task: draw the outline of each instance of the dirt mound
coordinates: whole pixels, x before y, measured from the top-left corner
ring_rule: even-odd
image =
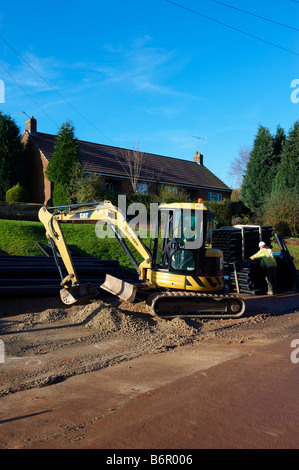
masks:
[[[147,350],[145,344],[160,348],[165,347],[172,347],[184,344],[192,337],[197,334],[198,330],[194,328],[181,318],[177,318],[166,321],[156,319],[148,314],[146,304],[141,302],[137,306],[124,302],[119,304],[117,307],[102,301],[95,301],[88,305],[73,307],[69,312],[67,318],[73,325],[80,325],[94,332],[103,339],[114,337],[121,338],[142,345]]]
[[[0,396],[26,389],[48,385],[75,375],[91,372],[150,353],[160,353],[172,348],[189,343],[199,331],[180,318],[165,321],[156,319],[148,314],[145,303],[133,304],[116,302],[108,303],[98,299],[84,305],[65,306],[55,299],[23,299],[16,303],[11,300],[7,304],[3,301],[1,306],[0,327],[4,339],[6,360],[0,371]]]

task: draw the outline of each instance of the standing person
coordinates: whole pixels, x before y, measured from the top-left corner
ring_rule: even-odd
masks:
[[[260,249],[257,253],[250,257],[252,260],[256,259],[260,259],[261,266],[265,271],[265,276],[267,284],[268,289],[267,294],[272,295],[276,293],[277,275],[277,264],[272,252],[271,248],[267,246],[262,240],[259,244]]]

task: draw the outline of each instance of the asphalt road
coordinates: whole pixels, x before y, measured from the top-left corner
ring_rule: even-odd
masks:
[[[138,450],[174,450],[195,455],[197,449],[295,449],[299,447],[299,409],[298,405],[299,373],[299,313],[289,313],[284,320],[288,323],[288,332],[269,339],[231,343],[212,341],[182,347],[160,354],[148,355],[95,372],[70,378],[63,382],[43,388],[23,391],[1,398],[0,421],[0,448],[13,449],[106,449],[106,455],[117,457],[123,449],[131,450],[131,455],[138,455]]]

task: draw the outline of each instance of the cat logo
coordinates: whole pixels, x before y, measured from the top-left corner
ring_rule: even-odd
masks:
[[[81,219],[85,219],[89,218],[89,213],[87,212],[82,212],[82,214],[81,212],[79,216],[80,218]]]

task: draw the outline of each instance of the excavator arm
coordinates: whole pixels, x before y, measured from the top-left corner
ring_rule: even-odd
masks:
[[[61,222],[73,222],[78,221],[83,222],[94,221],[106,223],[112,231],[115,237],[131,260],[139,274],[141,280],[146,280],[146,276],[147,270],[151,268],[152,257],[150,252],[137,233],[130,225],[121,210],[113,205],[110,201],[86,204],[77,204],[73,206],[64,206],[48,208],[44,206],[40,209],[38,215],[39,219],[44,225],[49,243],[55,254],[55,247],[59,252],[68,274],[64,278],[61,274],[61,285],[63,288],[60,292],[60,296],[64,303],[71,304],[99,294],[99,291],[89,284],[80,284],[73,261],[63,234],[61,226]],[[122,292],[122,298],[133,300],[135,293],[135,289],[131,284],[125,283],[107,275],[105,284],[101,286],[107,290],[113,292],[117,291]],[[142,257],[143,261],[139,264],[138,263],[124,240],[125,237]]]

